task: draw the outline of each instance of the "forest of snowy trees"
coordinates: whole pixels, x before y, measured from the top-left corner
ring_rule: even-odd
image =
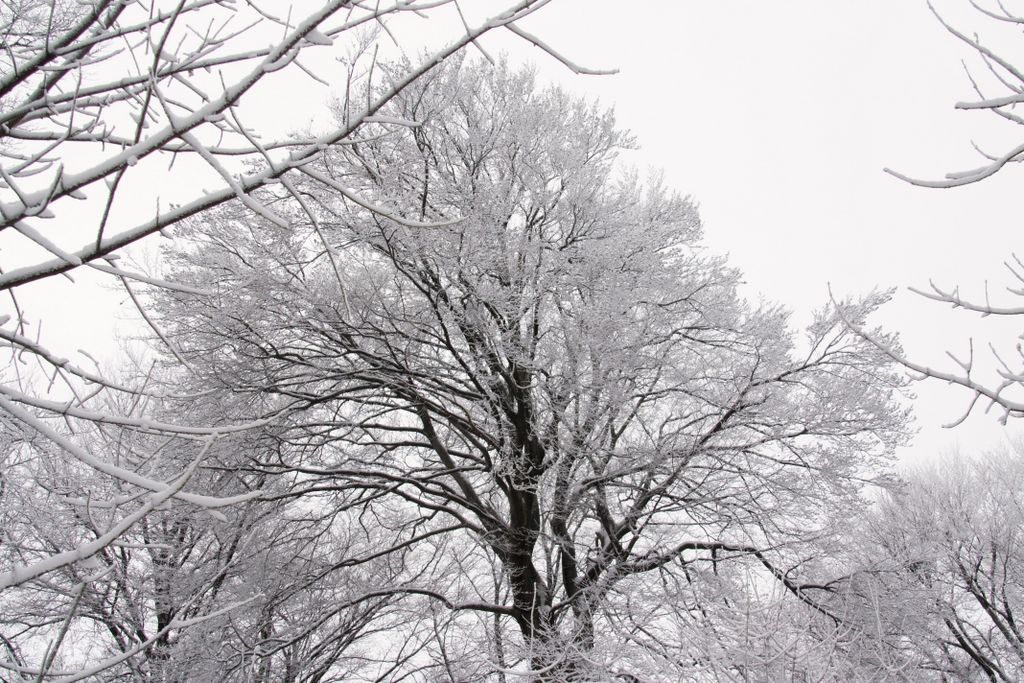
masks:
[[[1024,443],[899,469],[897,451],[914,443],[913,392],[953,392],[973,412],[1008,425],[1024,414],[1024,351],[950,355],[948,366],[926,365],[900,346],[899,331],[877,323],[892,293],[881,288],[845,298],[822,287],[820,307],[797,326],[786,303],[751,296],[740,270],[707,246],[696,200],[623,162],[639,145],[608,108],[479,43],[487,33],[506,32],[572,74],[602,75],[559,51],[558,36],[533,34],[529,20],[560,0],[510,1],[481,20],[456,0],[257,2],[226,0],[0,0],[0,337],[5,355],[0,392],[0,681],[280,682],[377,681],[1017,681],[1024,672]],[[66,352],[77,333],[24,304],[49,284],[95,291],[97,328],[114,330],[98,303],[114,289],[134,310],[131,334],[108,339],[115,361]],[[1001,91],[971,80],[977,99],[957,105],[1023,125],[1024,75],[1011,58],[939,16],[940,25],[977,55]],[[920,293],[967,315],[1024,316],[1024,267],[1006,243],[1011,298],[965,296],[940,281]],[[301,81],[316,93],[289,105],[317,115],[317,124],[274,130],[249,99],[279,96]],[[934,181],[896,174],[903,184],[947,189],[982,181],[1024,159],[1024,146],[982,156],[983,166]],[[437,52],[394,51],[417,21],[454,27]],[[1024,27],[1024,12],[998,3],[974,6],[987,23]]]

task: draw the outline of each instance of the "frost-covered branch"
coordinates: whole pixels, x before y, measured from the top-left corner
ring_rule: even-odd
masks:
[[[987,111],[1016,125],[1024,125],[1024,120],[1013,111],[1024,99],[1024,68],[1018,66],[1000,50],[992,48],[976,35],[969,35],[945,20],[929,1],[929,7],[938,20],[949,33],[976,53],[994,81],[1006,94],[993,95],[985,92],[969,70],[968,76],[976,95],[977,100],[957,102],[956,109],[968,111]],[[929,179],[912,176],[887,168],[886,172],[904,181],[920,187],[945,189],[958,187],[982,181],[997,173],[1010,164],[1024,162],[1024,144],[1019,144],[1001,154],[982,154],[988,162],[977,168],[947,173],[945,179]],[[971,0],[970,5],[983,16],[996,22],[1016,26],[1024,23],[1024,17],[999,0],[983,5]]]

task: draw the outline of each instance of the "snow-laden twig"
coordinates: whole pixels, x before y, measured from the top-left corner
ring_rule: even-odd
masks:
[[[0,396],[0,406],[17,419],[51,441],[77,460],[97,471],[128,484],[152,491],[161,495],[171,489],[166,483],[145,477],[135,472],[99,459],[69,438],[56,431],[42,420],[4,396]],[[167,495],[207,510],[214,516],[226,522],[226,517],[216,510],[257,498],[262,495],[262,491],[255,491],[231,497],[221,498],[173,490]],[[11,390],[3,387],[3,393],[9,395]]]

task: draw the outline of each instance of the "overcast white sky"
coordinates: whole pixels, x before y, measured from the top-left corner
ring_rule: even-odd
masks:
[[[1019,205],[1024,169],[1011,168],[981,184],[953,190],[918,189],[883,173],[884,166],[929,179],[981,164],[971,140],[1000,153],[1024,137],[1024,131],[984,113],[956,112],[953,104],[973,97],[961,60],[983,76],[984,67],[973,53],[944,30],[922,0],[746,0],[556,0],[532,19],[528,28],[585,66],[621,69],[615,77],[575,77],[539,51],[507,39],[491,42],[536,63],[544,75],[614,105],[621,124],[633,130],[643,147],[637,161],[665,169],[670,184],[699,201],[709,245],[730,255],[753,289],[805,313],[825,301],[829,282],[837,294],[855,294],[876,287],[898,287],[902,290],[878,321],[900,332],[909,354],[927,363],[944,364],[944,351],[966,352],[968,336],[995,339],[1011,350],[1021,321],[979,320],[907,293],[906,286],[926,287],[929,279],[980,294],[985,282],[1009,284],[1002,263],[1020,244]],[[980,415],[954,431],[940,427],[959,416],[968,397],[950,386],[929,382],[917,385],[920,434],[907,460],[918,461],[958,441],[966,452],[1000,443],[1007,433],[991,416]],[[991,21],[980,20],[965,0],[943,0],[935,5],[950,21],[998,40],[1024,64],[1024,40],[1005,40]]]
[[[634,131],[642,147],[633,163],[664,169],[670,184],[699,202],[709,246],[725,253],[745,272],[750,291],[787,303],[800,319],[827,300],[829,282],[837,295],[864,293],[874,287],[902,288],[877,321],[901,333],[908,355],[928,364],[944,364],[944,351],[965,352],[969,334],[992,337],[1010,350],[1021,327],[1019,321],[978,320],[906,293],[905,287],[960,283],[966,292],[981,292],[985,281],[1007,284],[1001,262],[1019,246],[1018,201],[1024,169],[1010,169],[979,185],[944,191],[915,188],[883,173],[883,166],[929,178],[980,164],[971,139],[1000,152],[1024,138],[1024,132],[985,114],[954,111],[954,102],[973,97],[960,60],[982,70],[975,56],[943,29],[922,0],[555,0],[523,25],[580,64],[621,70],[616,76],[576,77],[548,56],[506,32],[488,37],[483,44],[496,53],[506,49],[514,61],[534,61],[542,76],[615,107],[621,125]],[[1006,432],[991,416],[979,415],[951,433],[940,425],[959,417],[968,397],[954,388],[931,382],[917,386],[920,436],[904,458],[916,462],[959,441],[968,452],[1004,441]],[[51,292],[46,319],[65,321],[62,345],[71,354],[82,339],[111,338],[110,319],[119,305],[100,302],[87,289],[49,284],[24,291],[24,297]],[[266,91],[252,94],[242,106],[266,108],[265,115],[286,127],[301,128],[317,106],[294,108],[299,98]],[[435,18],[396,26],[400,40],[431,45],[460,29],[454,14],[448,24]],[[951,21],[992,34],[993,22],[979,21],[965,0],[940,0],[938,7]],[[509,0],[471,0],[463,7],[480,18]],[[1024,65],[1024,39],[1007,44]]]

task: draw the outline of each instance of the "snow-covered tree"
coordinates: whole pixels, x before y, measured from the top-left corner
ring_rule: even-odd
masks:
[[[858,585],[845,586],[846,599],[864,604],[860,618],[869,640],[879,647],[885,643],[905,663],[910,680],[961,681],[1016,681],[1024,674],[1024,654],[1021,649],[1022,633],[1018,619],[1024,597],[1024,523],[1022,493],[1024,489],[1024,460],[1020,443],[972,458],[948,457],[935,465],[909,473],[905,486],[887,494],[850,536],[860,555],[850,566],[857,567]]]
[[[445,66],[393,97],[379,115],[419,123],[403,129],[374,123],[361,143],[334,148],[301,171],[292,188],[270,187],[257,197],[290,225],[251,215],[239,201],[189,223],[171,278],[203,290],[200,296],[182,288],[153,290],[155,324],[191,370],[190,382],[246,398],[239,422],[281,413],[286,437],[301,449],[251,466],[268,475],[309,478],[310,486],[358,492],[354,513],[371,533],[400,530],[379,552],[400,553],[413,572],[380,587],[381,593],[433,603],[422,611],[438,631],[430,662],[454,680],[477,680],[530,670],[543,680],[658,680],[744,670],[741,611],[766,590],[778,590],[812,613],[836,621],[819,598],[814,543],[829,535],[832,522],[860,505],[860,487],[879,478],[894,446],[903,439],[906,415],[892,397],[901,382],[884,354],[845,327],[843,317],[862,322],[883,296],[818,312],[803,338],[795,336],[780,306],[747,302],[737,294],[738,273],[702,247],[696,207],[655,179],[642,180],[616,162],[618,153],[633,144],[608,112],[556,88],[541,88],[530,71],[462,62]],[[734,617],[706,624],[712,614],[725,611]]]
[[[5,674],[34,680],[54,675],[96,677],[107,663],[130,667],[170,650],[184,625],[198,626],[231,601],[208,602],[209,586],[175,594],[167,611],[154,605],[167,597],[154,581],[158,573],[202,572],[188,562],[172,566],[161,550],[166,529],[187,529],[173,552],[195,556],[225,540],[230,528],[262,510],[268,491],[212,487],[207,473],[250,428],[267,426],[226,420],[221,410],[178,409],[185,401],[201,406],[204,387],[188,398],[166,394],[147,360],[114,372],[103,371],[87,352],[69,359],[66,340],[55,340],[43,310],[25,306],[30,290],[57,276],[88,285],[92,274],[120,284],[136,303],[141,286],[174,286],[199,295],[200,289],[158,281],[127,265],[123,249],[231,201],[284,229],[288,225],[258,198],[261,188],[292,189],[301,169],[335,145],[353,145],[382,128],[395,132],[416,122],[375,117],[389,99],[490,30],[509,30],[584,73],[527,30],[530,15],[550,0],[510,0],[487,17],[452,0],[299,0],[289,3],[223,0],[7,0],[0,3],[0,288],[5,294],[0,335],[8,359],[0,386],[3,427],[0,526],[0,598],[11,621],[0,628]],[[376,65],[379,50],[417,51],[423,24],[452,27],[442,48],[381,81]],[[88,647],[66,647],[81,616],[115,610],[126,635]],[[313,643],[344,615],[340,612],[288,646],[269,646],[250,661],[273,662],[298,653],[299,643]],[[288,85],[290,125],[268,122],[260,100]],[[306,125],[333,93],[346,111],[329,126]],[[285,600],[260,618],[276,634],[291,608]],[[343,640],[332,638],[317,653],[301,655],[308,674]],[[106,591],[141,606],[129,615],[117,600],[93,604],[91,596]],[[258,601],[233,608],[242,620]],[[48,614],[18,610],[48,603]],[[91,325],[101,329],[111,322],[96,314]],[[113,573],[115,555],[130,571]],[[68,669],[57,668],[64,652]]]
[[[98,681],[132,678],[143,680],[315,680],[329,673],[343,678],[368,670],[379,673],[383,666],[358,648],[385,626],[400,632],[386,596],[372,593],[380,579],[401,572],[400,562],[376,562],[376,545],[384,536],[366,539],[347,510],[342,492],[311,489],[301,481],[282,477],[271,480],[248,466],[293,447],[267,430],[244,432],[209,443],[181,443],[161,437],[120,432],[102,447],[126,465],[170,476],[187,468],[204,449],[203,468],[188,481],[192,494],[226,497],[261,490],[260,499],[245,500],[215,515],[201,507],[181,505],[153,510],[95,553],[18,583],[3,593],[0,626],[9,653],[0,663],[4,680],[35,679],[41,670],[51,677],[75,675]],[[37,437],[33,443],[16,442],[3,462],[6,482],[2,496],[4,530],[0,549],[5,563],[30,565],[63,549],[95,541],[113,521],[138,506],[137,497],[109,478],[62,458],[56,448]],[[224,395],[210,401],[192,399],[174,410],[179,419],[197,411],[208,421],[226,408]],[[87,438],[104,439],[99,430]]]

